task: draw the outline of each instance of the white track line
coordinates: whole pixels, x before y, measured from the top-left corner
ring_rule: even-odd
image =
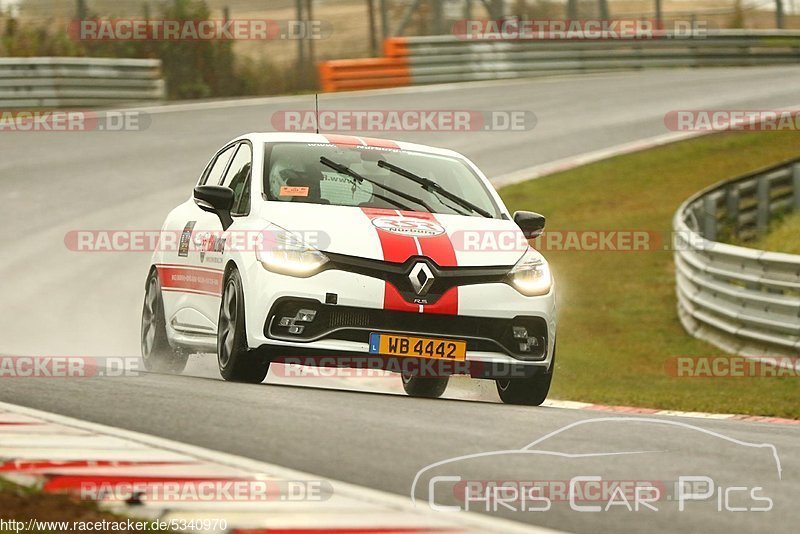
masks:
[[[702,419],[723,420],[757,423],[792,425],[800,425],[800,420],[766,416],[758,416],[739,414],[732,414],[689,411],[669,410],[624,406],[605,405],[574,401],[546,400],[542,406],[561,409],[582,410],[601,412],[627,413],[629,414]]]

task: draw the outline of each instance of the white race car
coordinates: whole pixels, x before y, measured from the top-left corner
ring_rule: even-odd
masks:
[[[537,405],[545,401],[553,375],[556,343],[555,288],[547,261],[527,241],[543,231],[545,218],[529,211],[510,214],[484,174],[470,161],[456,152],[403,142],[339,135],[315,134],[254,133],[233,140],[216,153],[203,172],[191,196],[167,216],[147,279],[141,336],[143,362],[150,371],[182,372],[190,353],[215,352],[223,379],[260,384],[273,362],[346,368],[373,367],[399,372],[409,396],[440,397],[453,373],[494,380],[504,402]]]

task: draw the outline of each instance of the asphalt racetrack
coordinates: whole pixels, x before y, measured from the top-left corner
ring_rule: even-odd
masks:
[[[194,356],[184,376],[146,374],[136,377],[75,380],[3,379],[0,400],[236,454],[407,496],[418,473],[415,495],[426,506],[431,476],[459,476],[463,480],[546,480],[551,484],[551,507],[545,511],[498,509],[497,513],[509,519],[575,532],[657,532],[662,530],[708,532],[788,532],[800,524],[800,426],[663,417],[647,419],[552,407],[526,408],[499,404],[493,385],[454,380],[443,401],[399,397],[399,378],[341,379],[271,376],[259,386],[221,382],[213,356]],[[141,303],[149,259],[148,253],[78,253],[67,250],[63,240],[68,231],[84,229],[158,230],[169,209],[186,199],[208,159],[219,146],[243,132],[271,130],[273,112],[313,108],[313,95],[228,103],[186,104],[149,111],[149,126],[140,132],[0,133],[3,213],[0,323],[3,355],[137,356]],[[799,105],[800,67],[651,71],[321,96],[322,109],[412,109],[529,110],[537,117],[535,128],[520,132],[405,132],[386,137],[448,147],[466,154],[493,178],[574,156],[668,134],[663,115],[672,110],[778,108]],[[637,511],[618,504],[607,511],[574,510],[579,506],[606,505],[606,499],[591,495],[572,506],[557,494],[562,485],[583,474],[658,486],[662,497]],[[693,491],[708,496],[681,504],[675,484],[681,476],[711,477],[716,487],[703,487],[699,477]],[[442,484],[433,486],[437,503],[458,504],[457,491]],[[429,470],[429,464],[464,456]],[[554,432],[524,453],[520,449]]]

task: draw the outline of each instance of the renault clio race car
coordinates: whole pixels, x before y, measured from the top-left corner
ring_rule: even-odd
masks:
[[[504,402],[537,405],[545,401],[553,375],[556,347],[555,288],[547,261],[527,241],[543,232],[545,217],[528,211],[510,214],[488,180],[474,164],[457,152],[402,142],[340,135],[257,133],[240,137],[222,147],[209,162],[189,198],[168,215],[161,232],[164,244],[172,234],[175,246],[158,246],[147,279],[141,331],[142,357],[147,370],[181,372],[190,353],[215,352],[223,379],[257,384],[264,381],[271,363],[380,368],[398,372],[409,396],[440,397],[453,373],[494,380]]]

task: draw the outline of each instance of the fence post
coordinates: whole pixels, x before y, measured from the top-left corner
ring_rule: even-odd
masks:
[[[388,11],[387,0],[380,0],[380,19],[381,29],[382,41],[390,37],[390,34],[388,18]]]
[[[304,35],[302,40],[306,41],[308,56],[308,61],[309,61],[306,75],[307,79],[313,76],[315,61],[316,63],[315,54],[315,45],[314,40],[310,34],[309,29],[313,23],[314,16],[313,11],[313,0],[306,0],[306,22],[304,30]]]
[[[728,188],[726,195],[726,201],[727,219],[733,230],[733,235],[738,237],[739,227],[740,229],[739,218],[739,213],[740,193],[736,184],[734,184]]]
[[[572,20],[578,20],[578,5],[577,0],[567,0],[567,19]]]
[[[608,0],[598,0],[599,18],[603,20],[607,20],[611,18],[610,17],[608,6]]]
[[[370,57],[375,57],[377,54],[376,22],[374,0],[367,0],[369,35]]]
[[[795,210],[800,210],[800,163],[795,163],[792,168],[793,194],[794,202],[793,206]]]
[[[756,228],[757,233],[760,235],[766,233],[769,224],[770,210],[770,184],[767,176],[759,176],[757,180],[757,205]]]
[[[82,20],[86,19],[87,15],[87,11],[86,0],[77,0],[76,7],[76,15],[78,20]]]
[[[707,195],[703,200],[703,222],[702,220],[703,237],[711,241],[716,241],[717,237],[717,196],[712,194],[713,195]]]
[[[305,68],[305,45],[302,39],[297,39],[297,67],[299,73]],[[303,0],[295,0],[295,16],[298,22],[304,20],[303,11]]]
[[[655,0],[655,14],[657,29],[663,29],[663,19],[662,4],[661,0]]]
[[[505,0],[491,0],[488,4],[484,1],[484,6],[489,10],[490,14],[490,18],[493,20],[499,20],[504,18],[506,12],[505,9]]]

